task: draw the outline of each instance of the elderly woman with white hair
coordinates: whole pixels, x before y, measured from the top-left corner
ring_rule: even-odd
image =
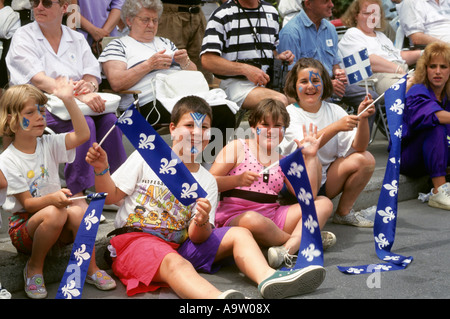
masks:
[[[166,38],[156,36],[158,28],[158,22],[163,10],[163,6],[160,0],[126,0],[121,9],[121,17],[130,30],[128,35],[110,42],[103,51],[99,59],[107,79],[112,89],[117,92],[127,90],[140,90],[139,99],[142,113],[147,116],[153,106],[151,103],[154,99],[151,81],[158,72],[170,73],[177,70],[197,70],[196,66],[190,59],[185,49],[179,50],[172,41]],[[161,122],[170,123],[170,114],[163,106],[158,104],[157,108],[158,112],[154,112],[147,120],[151,123]],[[122,97],[121,108],[130,105],[130,97]]]
[[[227,127],[234,127],[234,115],[232,110],[233,106],[237,109],[236,104],[226,100],[226,93],[220,89],[216,89],[217,95],[208,95],[209,89],[207,82],[200,71],[196,72],[180,72],[183,70],[196,71],[197,67],[190,59],[185,49],[178,49],[174,43],[169,39],[157,36],[158,22],[163,10],[163,3],[159,0],[126,0],[121,9],[121,17],[130,30],[128,35],[111,41],[104,49],[99,58],[103,71],[113,91],[117,92],[126,91],[140,91],[139,96],[140,111],[151,125],[157,126],[162,123],[170,123],[170,117],[172,105],[166,95],[161,94],[163,90],[157,89],[161,78],[176,78],[174,86],[174,96],[181,98],[187,90],[189,94],[196,94],[202,97],[212,106],[213,114],[212,126],[224,132]],[[132,96],[125,94],[122,98],[119,108],[126,108],[131,104]],[[220,97],[213,100],[208,97]]]
[[[75,197],[82,197],[85,190],[93,186],[95,177],[92,167],[86,163],[85,156],[89,148],[93,143],[101,140],[115,123],[117,119],[116,113],[105,113],[105,100],[97,93],[101,76],[101,69],[86,40],[82,34],[73,30],[62,24],[63,17],[67,10],[70,0],[31,0],[35,21],[19,28],[13,36],[6,60],[10,75],[10,85],[30,83],[48,94],[52,94],[57,85],[55,79],[61,76],[67,77],[74,81],[74,95],[81,102],[87,105],[95,116],[85,116],[90,130],[90,140],[77,148],[74,162],[66,165],[65,170],[66,185]],[[110,162],[111,173],[126,160],[126,154],[122,141],[122,132],[116,127],[105,141],[102,147],[107,151]],[[57,133],[68,132],[74,129],[70,120],[64,120],[46,110],[47,126]],[[84,199],[76,199],[73,203],[86,208],[88,205]]]

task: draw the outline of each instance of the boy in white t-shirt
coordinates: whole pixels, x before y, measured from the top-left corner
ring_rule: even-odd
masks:
[[[243,294],[234,290],[220,291],[195,271],[213,272],[218,270],[220,261],[229,256],[233,256],[239,269],[253,281],[259,284],[258,289],[264,298],[281,298],[313,291],[322,283],[325,273],[324,267],[312,266],[298,270],[286,271],[277,271],[269,267],[259,247],[248,230],[240,227],[230,227],[214,228],[214,221],[218,192],[215,178],[195,160],[209,142],[212,115],[210,106],[201,98],[194,96],[187,96],[178,101],[174,107],[170,127],[173,143],[172,148],[207,194],[206,198],[198,198],[196,203],[186,206],[179,203],[171,192],[152,170],[138,152],[133,153],[125,163],[110,177],[106,153],[95,143],[85,158],[94,168],[96,175],[96,191],[108,193],[106,204],[115,203],[123,199],[123,203],[116,216],[115,225],[117,229],[116,236],[111,239],[111,250],[115,252],[112,265],[113,271],[127,287],[127,295],[157,290],[161,287],[171,287],[180,298],[244,298]]]

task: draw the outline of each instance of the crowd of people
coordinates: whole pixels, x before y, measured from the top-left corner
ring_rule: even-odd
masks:
[[[326,270],[319,265],[287,272],[279,267],[294,265],[302,237],[302,210],[299,204],[281,204],[279,199],[295,192],[279,165],[271,165],[300,148],[311,185],[324,251],[336,242],[336,235],[322,229],[330,218],[334,223],[362,227],[373,227],[374,221],[352,207],[371,178],[375,167],[375,159],[367,149],[376,112],[374,100],[414,67],[416,72],[409,78],[405,104],[401,162],[401,173],[412,176],[429,176],[433,185],[429,206],[450,210],[450,186],[447,182],[450,76],[450,2],[446,0],[354,0],[341,19],[347,29],[341,40],[331,20],[334,6],[331,0],[281,0],[276,6],[263,0],[223,0],[209,18],[204,16],[201,0],[30,0],[0,0],[0,37],[3,42],[1,86],[10,86],[2,92],[0,103],[0,131],[4,148],[0,156],[0,197],[2,208],[9,213],[9,234],[16,251],[30,255],[22,274],[28,298],[39,299],[47,297],[43,274],[45,258],[52,246],[72,244],[88,203],[82,198],[88,189],[107,193],[106,203],[118,205],[114,236],[110,241],[113,272],[125,286],[128,296],[169,286],[181,298],[246,298],[240,291],[219,291],[197,272],[215,272],[231,256],[240,270],[255,283],[263,298],[281,298],[308,293],[321,286]],[[118,113],[130,105],[131,90],[139,96],[139,111],[151,125],[166,123],[172,139],[172,148],[208,195],[185,207],[173,196],[160,196],[171,192],[136,150],[127,158],[119,128],[114,126]],[[234,128],[236,110],[247,110],[251,133],[248,138],[230,140],[217,152],[214,162],[204,165],[196,160],[210,142],[212,128]],[[341,58],[367,47],[376,85],[373,90],[348,82]],[[102,291],[116,288],[115,279],[97,266],[94,253],[85,280]],[[398,15],[401,28],[414,47],[396,48],[389,35],[391,15]],[[117,110],[110,111],[99,89],[106,83],[121,98]],[[69,120],[62,119],[45,106],[54,97],[69,114]],[[172,100],[157,91],[162,81],[173,90]],[[218,86],[214,99],[204,92],[204,83]],[[62,188],[58,170],[59,164],[65,164],[64,175],[66,187]],[[338,103],[342,102],[356,110],[358,115],[348,114]],[[280,75],[284,86],[281,90],[273,83]],[[91,114],[82,114],[79,104],[87,105]],[[279,71],[283,64],[289,72],[285,78]],[[0,286],[2,299],[12,296]],[[108,37],[115,37],[104,47],[102,40]],[[330,201],[340,194],[337,207]],[[260,248],[268,249],[266,260]],[[70,14],[75,7],[80,16]]]

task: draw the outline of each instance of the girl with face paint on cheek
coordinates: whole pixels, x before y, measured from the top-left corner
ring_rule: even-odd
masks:
[[[353,209],[354,204],[373,174],[375,163],[374,157],[367,149],[370,138],[370,130],[368,118],[376,112],[373,105],[359,116],[355,115],[350,115],[339,105],[327,101],[333,95],[333,86],[328,72],[320,62],[311,58],[300,58],[287,76],[285,87],[285,92],[288,97],[297,101],[286,107],[291,119],[291,124],[286,130],[285,138],[279,146],[283,155],[287,155],[293,152],[297,147],[295,140],[301,140],[305,137],[300,128],[304,125],[312,124],[318,128],[317,134],[320,139],[320,147],[317,153],[322,167],[320,186],[320,193],[331,199],[341,194],[334,220],[340,224],[348,224],[361,227],[373,227],[373,222],[356,213]],[[369,94],[359,105],[357,114],[359,114],[374,101]]]
[[[260,102],[256,108],[249,116],[249,122],[253,135],[247,139],[237,139],[229,143],[221,150],[210,170],[215,177],[222,197],[216,212],[216,226],[239,226],[249,229],[258,243],[269,248],[269,266],[278,268],[285,261],[284,256],[291,260],[299,249],[301,237],[301,209],[299,204],[287,205],[281,205],[277,202],[278,196],[286,183],[290,193],[295,193],[279,165],[270,166],[282,158],[278,151],[278,146],[284,137],[286,128],[290,126],[290,117],[282,103],[273,99],[267,99]],[[317,191],[320,178],[320,166],[316,155],[320,141],[317,137],[317,131],[311,126],[309,132],[304,128],[305,138],[302,142],[311,144],[302,150],[308,175],[313,189]],[[332,212],[332,201],[320,195],[314,199],[320,227],[324,225]],[[320,80],[315,74],[311,74],[312,84],[309,80],[310,74],[307,72],[307,79],[310,87],[302,86],[303,91],[320,95],[322,86]]]

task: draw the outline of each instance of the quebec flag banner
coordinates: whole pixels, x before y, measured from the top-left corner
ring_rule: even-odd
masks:
[[[117,124],[121,130],[151,168],[177,199],[178,201],[187,206],[195,202],[197,198],[204,198],[207,194],[205,190],[201,187],[181,160],[154,129],[136,109],[134,103],[117,119]]]
[[[305,165],[301,149],[297,150],[279,161],[282,170],[296,192],[296,196],[302,210],[302,234],[298,257],[295,266],[288,269],[284,268],[281,270],[301,269],[313,265],[323,266],[324,262],[322,240],[313,197],[312,192]]]
[[[369,77],[373,74],[370,63],[368,51],[367,49],[363,49],[363,50],[343,58],[344,65],[348,78],[349,84],[354,84],[359,82]]]
[[[94,193],[87,196],[91,200],[76,235],[69,261],[56,295],[56,299],[81,299],[83,289],[96,238],[100,222],[100,219],[107,193]]]
[[[400,160],[402,129],[403,114],[406,89],[406,75],[385,92],[385,99],[386,113],[388,121],[391,138],[391,147],[388,159],[382,188],[380,193],[376,211],[373,233],[374,233],[375,248],[378,258],[387,262],[379,264],[362,266],[346,267],[337,266],[340,271],[349,274],[362,274],[377,271],[388,271],[404,269],[412,262],[413,258],[399,255],[391,252],[392,247],[394,243],[396,229],[398,201],[398,193],[400,170]]]

